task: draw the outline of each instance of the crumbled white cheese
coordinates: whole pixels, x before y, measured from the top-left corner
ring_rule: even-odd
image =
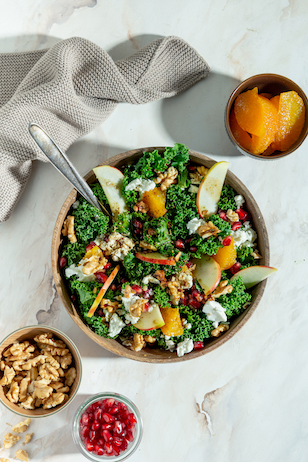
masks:
[[[124,309],[129,312],[130,312],[130,308],[136,301],[140,299],[140,297],[132,292],[129,295],[129,297],[122,296],[121,299],[124,306]]]
[[[116,313],[113,313],[109,323],[109,328],[108,333],[110,337],[114,337],[120,333],[125,324],[119,317]]]
[[[112,315],[113,314],[106,309],[103,309],[104,314],[105,316],[106,322],[109,322]]]
[[[219,302],[213,301],[207,301],[203,307],[202,310],[206,315],[207,313],[207,319],[211,321],[213,321],[213,326],[216,328],[220,322],[228,321],[227,320],[227,316],[223,307]]]
[[[179,282],[182,289],[186,290],[191,288],[193,284],[193,278],[191,274],[187,272],[181,272],[178,277]]]
[[[188,338],[181,342],[177,344],[177,356],[180,357],[192,351],[194,347],[193,340]]]
[[[156,284],[160,284],[160,281],[151,275],[147,275],[149,276],[145,276],[142,280],[142,284],[147,285],[150,283]]]
[[[243,227],[235,231],[231,231],[231,236],[232,234],[234,242],[236,246],[237,247],[253,247],[254,243],[257,238],[257,233],[252,229],[249,221],[245,222]]]
[[[134,246],[135,245],[133,240],[117,232],[114,232],[109,236],[108,241],[102,240],[99,243],[100,248],[103,250],[104,254],[108,256],[110,255],[113,260],[116,261],[124,260],[125,257]]]
[[[68,279],[74,275],[78,275],[77,276],[78,281],[85,282],[93,281],[95,280],[95,276],[94,274],[86,275],[82,272],[82,265],[78,266],[77,266],[74,264],[71,265],[65,269],[65,274]]]
[[[140,318],[141,317],[135,317],[133,316],[129,313],[125,313],[125,319],[127,323],[136,324]]]
[[[184,328],[189,329],[191,329],[192,326],[190,322],[189,324],[188,321],[184,318],[183,317],[182,323]]]
[[[171,337],[166,335],[165,337],[164,335],[167,350],[172,351],[175,349],[175,344],[171,339]]]
[[[188,192],[197,194],[199,189],[199,187],[195,185],[191,184],[189,187]]]
[[[129,183],[125,188],[126,191],[130,191],[134,190],[139,192],[142,194],[147,191],[152,190],[156,187],[156,185],[154,181],[148,179],[138,178]]]
[[[234,197],[235,203],[236,201],[237,209],[239,209],[245,202],[245,200],[243,196],[241,195],[237,195]]]
[[[199,218],[194,218],[188,222],[187,225],[187,229],[189,230],[189,234],[191,234],[196,233],[198,228],[206,222],[203,219]]]

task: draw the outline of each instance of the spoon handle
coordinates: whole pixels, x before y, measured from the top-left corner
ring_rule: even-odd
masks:
[[[89,186],[70,161],[66,155],[47,134],[40,126],[34,123],[29,123],[29,131],[31,135],[48,159],[53,165],[73,186],[85,199],[100,211],[110,216],[110,212],[101,205]]]

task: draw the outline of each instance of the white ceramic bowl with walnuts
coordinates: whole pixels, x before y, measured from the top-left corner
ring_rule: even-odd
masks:
[[[19,415],[33,418],[53,415],[68,406],[77,393],[81,380],[82,368],[80,355],[76,346],[62,331],[46,326],[29,326],[17,330],[6,337],[0,344],[0,400],[5,407]]]

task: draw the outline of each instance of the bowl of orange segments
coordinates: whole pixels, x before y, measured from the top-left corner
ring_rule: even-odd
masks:
[[[308,133],[308,101],[304,92],[297,84],[283,76],[272,74],[260,74],[249,78],[240,84],[232,93],[227,104],[225,115],[225,123],[228,135],[233,143],[242,154],[263,160],[272,160],[281,158],[292,153],[302,144]]]

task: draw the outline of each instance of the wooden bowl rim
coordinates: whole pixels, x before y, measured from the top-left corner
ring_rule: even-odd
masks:
[[[139,352],[135,352],[125,347],[115,340],[105,338],[98,335],[83,322],[70,298],[66,289],[64,278],[63,279],[58,267],[58,251],[61,245],[61,231],[63,222],[71,206],[76,199],[77,195],[76,190],[72,190],[65,201],[60,211],[56,221],[52,239],[52,246],[51,250],[53,275],[56,289],[68,313],[76,324],[94,341],[104,348],[119,356],[143,362],[154,363],[170,363],[190,360],[207,354],[226,342],[232,337],[241,329],[251,316],[257,307],[263,294],[267,281],[264,280],[255,287],[253,299],[247,310],[235,318],[231,323],[230,329],[220,337],[213,339],[201,350],[194,350],[188,354],[181,357],[176,356],[176,352],[172,353],[164,350],[146,348]],[[262,265],[269,266],[270,254],[268,236],[265,222],[258,205],[250,192],[246,187],[232,172],[228,170],[226,178],[226,184],[237,183],[237,187],[242,191],[245,198],[246,203],[250,204],[251,208],[250,212],[258,218],[258,222],[254,221],[254,229],[258,228],[262,229],[262,237],[257,232],[259,241],[263,241]],[[126,161],[135,159],[141,156],[143,152],[150,152],[157,149],[159,151],[167,149],[161,145],[160,147],[148,147],[136,149],[124,152],[112,157],[106,161],[101,165],[107,165],[116,166],[120,168],[124,165],[131,163]],[[190,150],[189,153],[191,159],[195,162],[205,166],[204,161],[211,166],[216,163],[216,161],[200,153]],[[90,184],[96,178],[91,169],[84,177]],[[153,355],[153,351],[160,352]],[[234,188],[238,194],[238,190]]]
[[[35,333],[33,337],[30,333],[34,330],[41,330],[48,331],[54,334],[62,340],[65,340],[74,360],[77,374],[74,384],[72,386],[73,390],[70,395],[68,400],[64,403],[55,407],[56,408],[47,409],[37,408],[33,410],[21,408],[16,404],[9,401],[4,394],[3,386],[0,386],[0,401],[10,411],[22,417],[39,418],[48,417],[61,411],[69,405],[75,397],[81,384],[82,376],[82,363],[81,356],[77,347],[73,341],[63,332],[56,328],[46,325],[37,324],[39,325],[31,325],[19,328],[7,335],[0,343],[0,357],[2,356],[2,352],[10,346],[10,342],[6,346],[2,346],[12,337],[19,333],[19,336],[15,338],[17,342],[19,338],[24,337],[22,341],[26,340],[26,336],[33,340]],[[12,340],[11,344],[13,344]]]

